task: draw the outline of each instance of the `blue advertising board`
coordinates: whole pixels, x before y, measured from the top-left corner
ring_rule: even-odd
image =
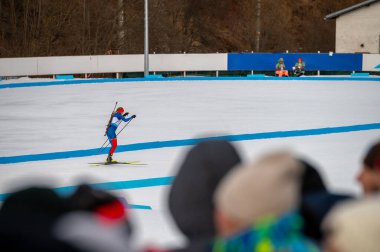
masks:
[[[259,70],[264,71],[275,70],[275,66],[279,58],[283,58],[287,70],[291,70],[300,56],[306,64],[306,70],[344,71],[362,71],[362,66],[363,58],[362,54],[346,54],[324,53],[252,53],[228,53],[228,70]]]

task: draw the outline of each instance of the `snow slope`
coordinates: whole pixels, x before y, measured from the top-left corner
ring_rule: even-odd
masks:
[[[361,192],[355,178],[360,168],[360,161],[367,148],[372,142],[380,139],[380,120],[379,105],[380,82],[352,81],[310,81],[301,80],[273,81],[244,80],[124,82],[13,88],[0,89],[0,194],[4,196],[15,189],[35,183],[43,183],[56,188],[70,188],[82,181],[90,183],[107,183],[115,193],[126,198],[131,205],[150,206],[151,210],[132,210],[132,216],[137,228],[137,244],[157,244],[161,246],[182,244],[184,239],[173,224],[167,209],[166,198],[170,182],[151,186],[142,186],[147,179],[171,180],[183,157],[190,146],[186,144],[190,139],[214,136],[236,136],[234,143],[245,160],[253,159],[269,149],[283,147],[290,148],[300,155],[308,158],[319,167],[332,191]],[[89,166],[89,162],[103,161],[107,154],[87,156],[86,151],[99,148],[104,141],[104,128],[116,100],[136,117],[119,137],[120,148],[139,143],[143,148],[116,153],[115,158],[121,161],[138,160],[148,165],[134,166]],[[55,159],[57,151],[64,154],[72,150],[80,156],[75,158]],[[37,153],[37,161],[19,162],[20,158]],[[137,181],[138,186],[130,188],[124,182]],[[170,147],[161,147],[163,143],[171,143]],[[47,153],[46,158],[39,158],[42,153]],[[13,157],[12,162],[4,162],[9,157]],[[260,137],[259,133],[269,133]],[[364,128],[359,125],[371,125]]]

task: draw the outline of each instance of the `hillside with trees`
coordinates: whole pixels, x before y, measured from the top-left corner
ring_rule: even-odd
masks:
[[[257,51],[262,52],[281,52],[287,50],[295,52],[335,51],[335,21],[323,19],[326,15],[360,2],[363,0],[342,0],[338,1],[320,0],[301,0],[295,1],[261,0],[258,7],[258,0],[149,0],[149,21],[150,53],[201,53]],[[67,1],[55,0],[0,0],[0,57],[58,56],[73,55],[136,54],[144,52],[144,0],[71,0]],[[256,37],[259,30],[260,36]]]

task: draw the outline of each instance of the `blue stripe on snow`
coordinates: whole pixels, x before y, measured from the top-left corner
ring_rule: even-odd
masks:
[[[107,182],[91,184],[89,185],[92,187],[104,190],[114,190],[131,189],[147,187],[159,186],[163,186],[170,185],[175,177],[159,177],[157,178],[152,178],[136,180],[124,181]],[[68,186],[64,187],[54,188],[54,190],[61,195],[65,196],[70,194],[74,192],[77,186]],[[133,208],[142,209],[151,209],[150,206],[138,205],[129,205]],[[4,194],[0,194],[0,201],[4,201],[11,193],[6,193]]]
[[[148,210],[152,210],[152,207],[144,205],[135,205],[132,204],[128,205],[128,208],[131,209],[139,209]]]
[[[83,84],[103,84],[127,82],[146,82],[159,81],[163,82],[170,81],[200,81],[227,80],[225,81],[234,80],[274,80],[281,81],[292,80],[305,81],[309,80],[316,81],[363,81],[380,82],[380,78],[376,77],[361,78],[349,77],[351,76],[343,77],[339,77],[323,76],[319,77],[313,76],[295,77],[281,78],[270,76],[250,76],[248,77],[182,77],[160,78],[134,78],[112,79],[95,79],[73,80],[58,81],[40,82],[12,83],[14,84],[0,84],[0,89],[11,88],[37,87],[44,86],[74,85]]]
[[[216,140],[218,139],[232,141],[240,141],[264,139],[292,137],[318,135],[341,133],[370,130],[375,130],[380,129],[380,123],[373,123],[371,124],[367,124],[346,126],[310,129],[300,130],[282,131],[258,133],[233,135],[218,136],[205,138],[200,138],[176,140],[161,141],[140,143],[118,146],[117,152],[123,152],[141,150],[171,147],[187,146],[196,144],[201,141],[210,140]],[[4,164],[24,162],[72,158],[99,155],[98,150],[100,149],[89,149],[87,150],[79,150],[60,152],[36,154],[4,157],[0,157],[0,164]],[[107,147],[103,153],[108,152],[108,148]]]

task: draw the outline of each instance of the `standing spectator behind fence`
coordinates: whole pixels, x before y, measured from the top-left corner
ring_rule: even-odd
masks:
[[[284,63],[283,57],[282,59],[281,57],[278,61],[277,65],[276,63],[276,68],[275,75],[280,77],[284,76],[283,75],[288,77],[288,71],[285,69],[286,67]]]
[[[303,61],[301,57],[300,57],[293,67],[293,72],[294,76],[298,76],[297,77],[301,76],[305,74],[305,65],[306,65],[304,61]]]

